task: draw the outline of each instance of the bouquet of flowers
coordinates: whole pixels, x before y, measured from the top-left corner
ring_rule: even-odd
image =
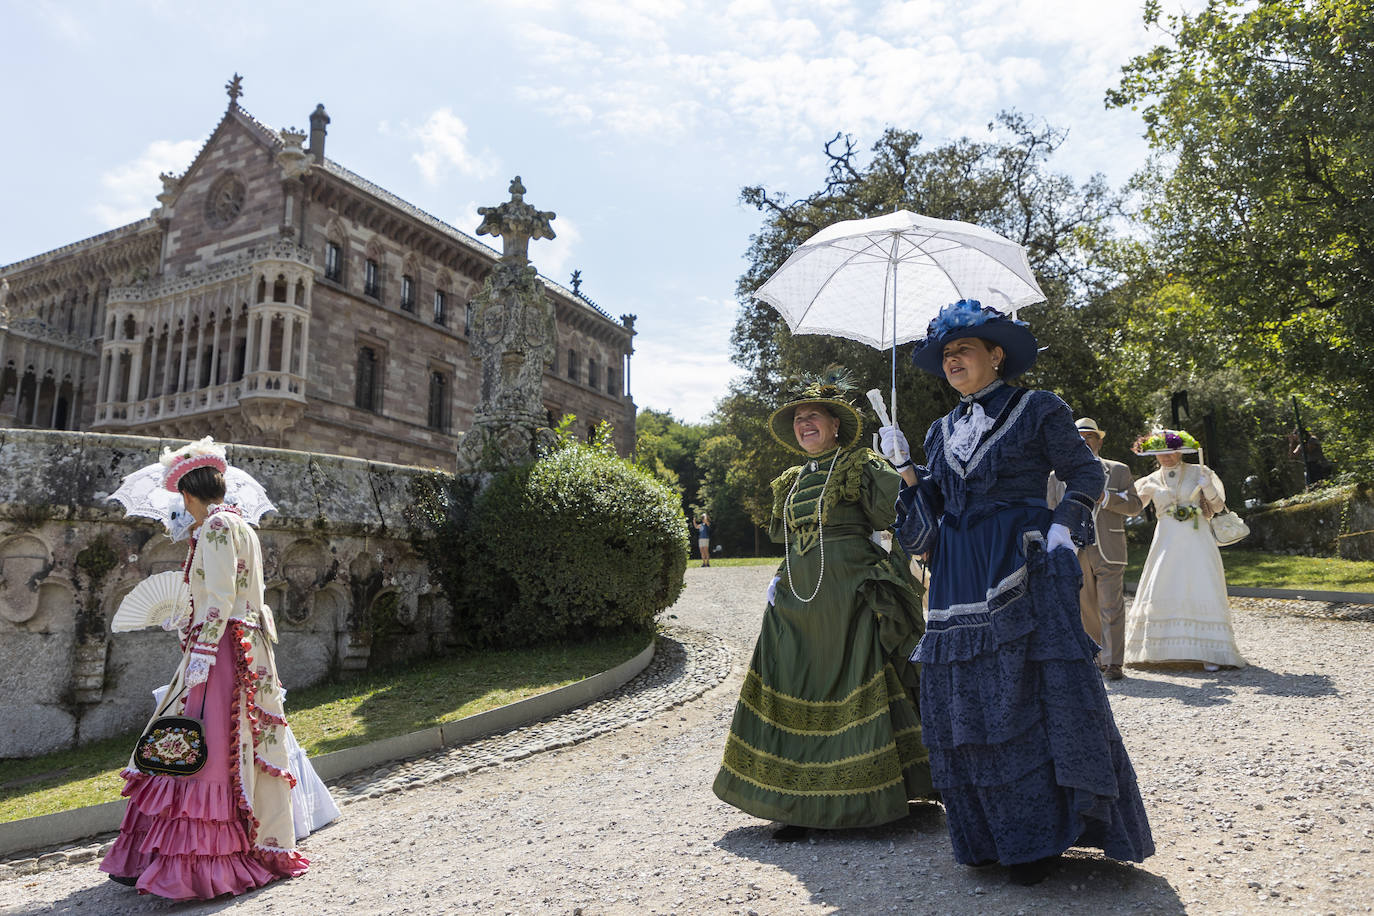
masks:
[[[1132,452],[1143,455],[1174,451],[1197,451],[1200,447],[1198,440],[1184,430],[1161,429],[1137,438],[1132,446]]]
[[[1200,513],[1199,506],[1193,505],[1175,504],[1169,511],[1170,515],[1179,522],[1185,522],[1191,519],[1195,530],[1198,526],[1198,517]]]

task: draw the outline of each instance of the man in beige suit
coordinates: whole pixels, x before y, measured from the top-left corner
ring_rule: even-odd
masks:
[[[1081,436],[1101,462],[1106,476],[1106,487],[1095,511],[1096,543],[1078,551],[1084,581],[1080,591],[1080,612],[1085,631],[1102,647],[1097,660],[1107,679],[1120,680],[1123,676],[1125,616],[1124,609],[1123,575],[1127,561],[1127,549],[1124,518],[1139,514],[1144,507],[1133,486],[1133,476],[1127,466],[1119,462],[1101,458],[1099,453],[1105,434],[1091,417],[1075,421]],[[1051,509],[1063,498],[1064,486],[1051,473],[1047,496]]]

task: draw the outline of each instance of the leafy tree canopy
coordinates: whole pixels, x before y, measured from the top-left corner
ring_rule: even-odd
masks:
[[[1145,6],[1145,23],[1167,33],[1168,41],[1129,62],[1107,104],[1140,109],[1158,157],[1136,183],[1144,198],[1142,217],[1154,235],[1150,243],[1163,267],[1185,279],[1191,292],[1211,303],[1224,326],[1229,355],[1262,388],[1297,394],[1326,413],[1333,426],[1326,442],[1341,456],[1368,469],[1374,465],[1374,249],[1374,10],[1368,0],[1211,0],[1202,12],[1164,17],[1156,0]]]
[[[851,137],[838,135],[825,146],[830,168],[822,189],[796,200],[758,185],[742,189],[742,201],[764,213],[764,223],[747,252],[749,266],[737,285],[742,307],[732,336],[733,360],[748,373],[718,408],[719,417],[740,441],[738,476],[761,494],[750,514],[756,523],[766,524],[769,506],[762,500],[767,481],[795,461],[769,437],[765,420],[784,398],[787,379],[837,362],[851,368],[864,387],[890,388],[891,353],[828,336],[792,336],[776,312],[751,296],[805,238],[836,221],[881,215],[902,208],[937,218],[964,220],[992,229],[1024,245],[1049,302],[1021,312],[1049,348],[1026,382],[1056,389],[1074,406],[1095,407],[1111,396],[1102,386],[1100,363],[1105,357],[1090,342],[1114,322],[1111,303],[1095,305],[1117,281],[1113,266],[1103,259],[1110,237],[1110,221],[1120,213],[1118,198],[1099,175],[1081,185],[1049,168],[1050,159],[1065,138],[1064,133],[1015,113],[1004,113],[990,126],[988,140],[963,139],[928,148],[918,133],[891,128],[882,134],[865,162]],[[902,347],[897,358],[898,422],[918,449],[928,424],[950,408],[958,396],[943,382],[911,368],[908,347]]]

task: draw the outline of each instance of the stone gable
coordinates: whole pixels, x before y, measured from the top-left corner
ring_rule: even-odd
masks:
[[[304,133],[267,129],[234,103],[183,176],[167,176],[152,219],[0,269],[0,280],[10,283],[0,319],[0,425],[225,440],[449,469],[478,402],[478,368],[468,343],[468,306],[499,257],[492,248],[324,157],[326,119],[312,125],[313,150],[303,148]],[[612,423],[619,452],[633,451],[635,406],[625,384],[634,331],[632,316],[617,322],[589,301],[541,277],[556,314],[556,361],[544,370],[542,399],[550,422],[576,412],[580,433],[603,420]],[[567,351],[578,353],[577,378],[567,375]],[[435,293],[443,294],[444,314],[436,321]],[[339,271],[331,276],[332,246],[337,246]],[[375,265],[373,289],[367,286],[369,259]]]

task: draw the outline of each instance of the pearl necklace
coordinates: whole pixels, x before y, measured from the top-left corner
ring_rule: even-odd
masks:
[[[816,503],[816,516],[818,533],[820,565],[815,589],[810,597],[802,598],[794,587],[790,562],[790,541],[788,534],[790,527],[788,517],[790,508],[792,521],[795,521],[794,496],[804,471],[800,469],[784,503],[784,517],[785,566],[789,586],[794,596],[804,603],[812,602],[818,595],[823,581],[824,569],[824,547],[822,515],[824,495],[841,450],[837,448]],[[811,461],[812,470],[819,469],[816,461]]]

